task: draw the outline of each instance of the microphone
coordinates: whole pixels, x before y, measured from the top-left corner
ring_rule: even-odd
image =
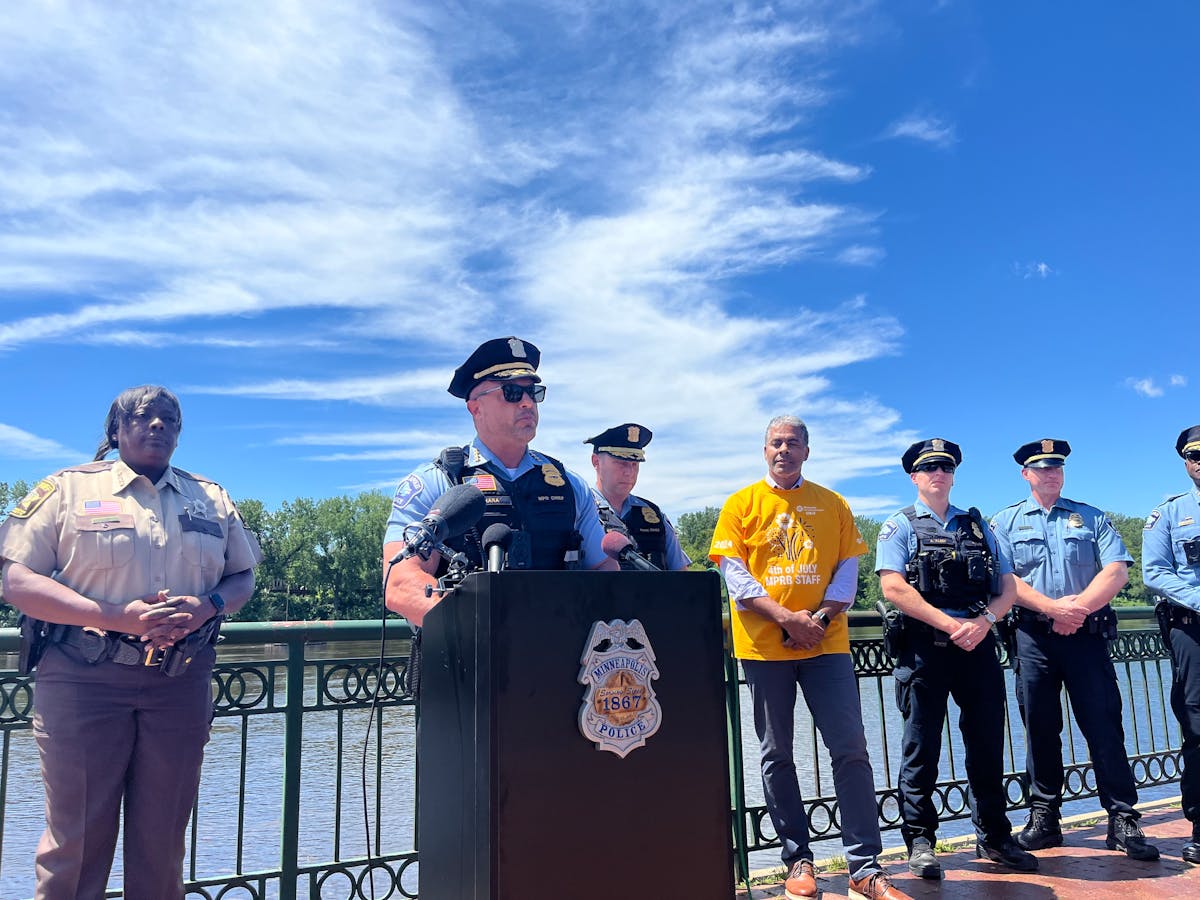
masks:
[[[499,522],[489,525],[484,531],[482,537],[482,544],[486,557],[486,570],[493,573],[502,571],[505,566],[505,552],[511,543],[513,535],[513,529],[505,523]]]
[[[602,543],[602,548],[607,556],[641,571],[662,571],[637,553],[630,538],[626,535],[616,531],[610,531],[605,534]]]
[[[434,549],[446,540],[461,535],[477,523],[484,513],[486,505],[482,492],[473,485],[460,484],[452,487],[436,500],[434,506],[421,522],[405,528],[405,547],[388,564],[393,564],[401,560],[417,556],[427,560]]]

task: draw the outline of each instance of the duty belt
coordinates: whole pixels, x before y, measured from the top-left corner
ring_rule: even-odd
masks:
[[[933,646],[942,647],[949,645],[949,635],[942,631],[914,617],[905,615],[903,619],[905,631],[910,634],[932,639]]]
[[[106,632],[96,628],[67,625],[56,642],[77,648],[86,661],[93,664],[107,660],[126,666],[157,666],[161,664],[166,648],[158,649],[147,643],[142,642],[138,636],[115,632]]]
[[[76,648],[88,663],[93,664],[108,661],[127,666],[157,667],[167,676],[174,677],[182,674],[192,660],[195,653],[205,645],[217,643],[224,616],[219,615],[210,619],[194,632],[177,642],[164,648],[156,648],[147,642],[143,642],[139,636],[79,626],[56,626],[56,631],[50,635],[51,641]]]
[[[1165,616],[1171,626],[1194,626],[1200,624],[1200,614],[1193,610],[1164,600],[1159,604],[1166,607]]]
[[[1106,607],[1088,615],[1076,633],[1109,635],[1110,631],[1115,636],[1117,618],[1115,611]],[[1050,616],[1021,607],[1015,607],[1013,613],[1019,627],[1024,627],[1030,630],[1045,633],[1051,633],[1054,621]]]

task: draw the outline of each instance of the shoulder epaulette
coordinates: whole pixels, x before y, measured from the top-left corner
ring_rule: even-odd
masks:
[[[92,462],[65,468],[56,473],[56,475],[68,472],[96,472],[111,469],[116,460],[100,460]]]
[[[217,484],[213,479],[172,466],[171,468],[177,476],[186,479],[200,483]]]

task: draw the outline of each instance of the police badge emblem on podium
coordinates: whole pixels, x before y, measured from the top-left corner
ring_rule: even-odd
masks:
[[[623,758],[646,742],[658,730],[661,720],[661,708],[651,684],[659,676],[654,653],[642,624],[636,618],[627,622],[615,619],[608,622],[598,621],[594,623],[581,656],[582,667],[577,681],[586,686],[579,716],[579,728],[584,737],[596,744],[598,750],[607,750]]]

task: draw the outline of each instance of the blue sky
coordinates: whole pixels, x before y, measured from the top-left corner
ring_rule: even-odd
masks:
[[[626,420],[655,430],[638,489],[675,515],[713,504],[762,473],[762,427],[777,412],[801,414],[813,432],[807,476],[844,492],[857,512],[880,516],[910,502],[913,490],[897,459],[912,440],[943,435],[965,449],[953,499],[991,512],[1025,494],[1011,451],[1048,435],[1072,441],[1066,494],[1135,516],[1189,485],[1172,445],[1180,429],[1200,421],[1196,390],[1198,8],[1182,1],[1144,6],[960,2],[718,4],[702,2],[196,2],[187,4],[11,1],[0,19],[0,373],[0,480],[30,479],[91,457],[111,398],[129,384],[165,383],[182,397],[185,425],[175,464],[219,479],[235,496],[267,502],[391,488],[415,465],[471,433],[464,406],[445,392],[451,371],[482,339],[514,333],[541,346],[548,393],[536,446],[591,477],[584,437]]]

